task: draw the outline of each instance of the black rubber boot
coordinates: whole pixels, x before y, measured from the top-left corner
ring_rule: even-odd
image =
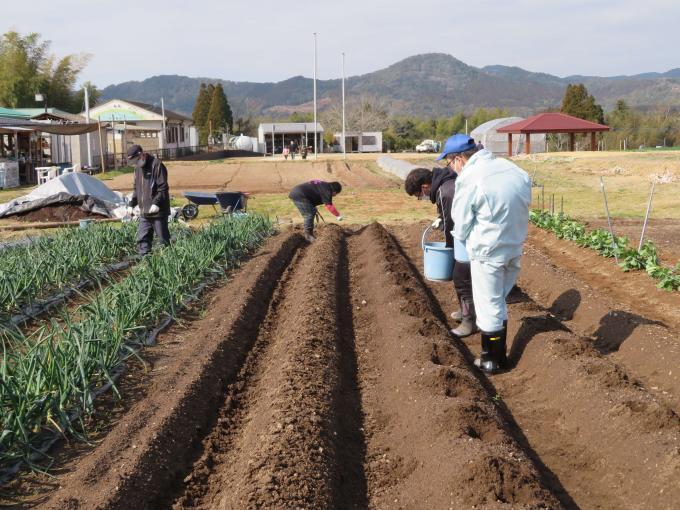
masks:
[[[479,360],[475,360],[475,365],[479,367],[484,373],[493,374],[504,367],[506,360],[505,354],[506,336],[505,329],[493,332],[481,332],[482,342],[482,351]]]

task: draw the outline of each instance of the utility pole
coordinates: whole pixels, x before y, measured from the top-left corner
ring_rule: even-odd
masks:
[[[90,123],[89,106],[89,92],[87,84],[84,87],[85,111],[86,123],[88,124]],[[92,168],[92,163],[91,140],[89,131],[86,135],[87,149],[88,166]]]
[[[318,33],[314,32],[314,60],[313,83],[313,98],[314,120],[314,149],[315,159],[318,159],[318,150],[317,146],[318,140],[317,117],[317,86],[316,82],[317,74],[317,34]]]
[[[345,54],[343,51],[342,55],[341,62],[342,88],[342,137],[343,157],[346,161],[346,132],[345,109]]]
[[[163,130],[162,139],[162,149],[166,149],[166,122],[164,106],[164,99],[162,96],[161,99],[162,121],[162,132]]]

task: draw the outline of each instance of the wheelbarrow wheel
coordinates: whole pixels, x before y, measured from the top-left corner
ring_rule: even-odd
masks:
[[[198,206],[194,204],[187,204],[182,207],[181,212],[182,217],[186,220],[190,220],[195,219],[198,215]]]

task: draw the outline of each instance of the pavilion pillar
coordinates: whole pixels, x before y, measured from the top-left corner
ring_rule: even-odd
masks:
[[[525,136],[525,152],[527,155],[531,154],[531,137],[530,133],[526,133]]]
[[[593,132],[591,132],[591,151],[595,151],[597,150],[596,139],[596,134],[593,130]]]
[[[571,132],[573,133],[569,133],[569,149],[570,151],[574,151],[575,149],[575,133]]]
[[[511,157],[512,157],[512,133],[508,133],[508,156]]]

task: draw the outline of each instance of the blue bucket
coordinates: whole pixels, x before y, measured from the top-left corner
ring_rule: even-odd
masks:
[[[452,247],[446,247],[446,242],[426,242],[425,240],[431,226],[428,226],[424,233],[421,241],[424,257],[424,274],[426,279],[434,281],[451,281],[453,277],[454,257],[454,251]]]

